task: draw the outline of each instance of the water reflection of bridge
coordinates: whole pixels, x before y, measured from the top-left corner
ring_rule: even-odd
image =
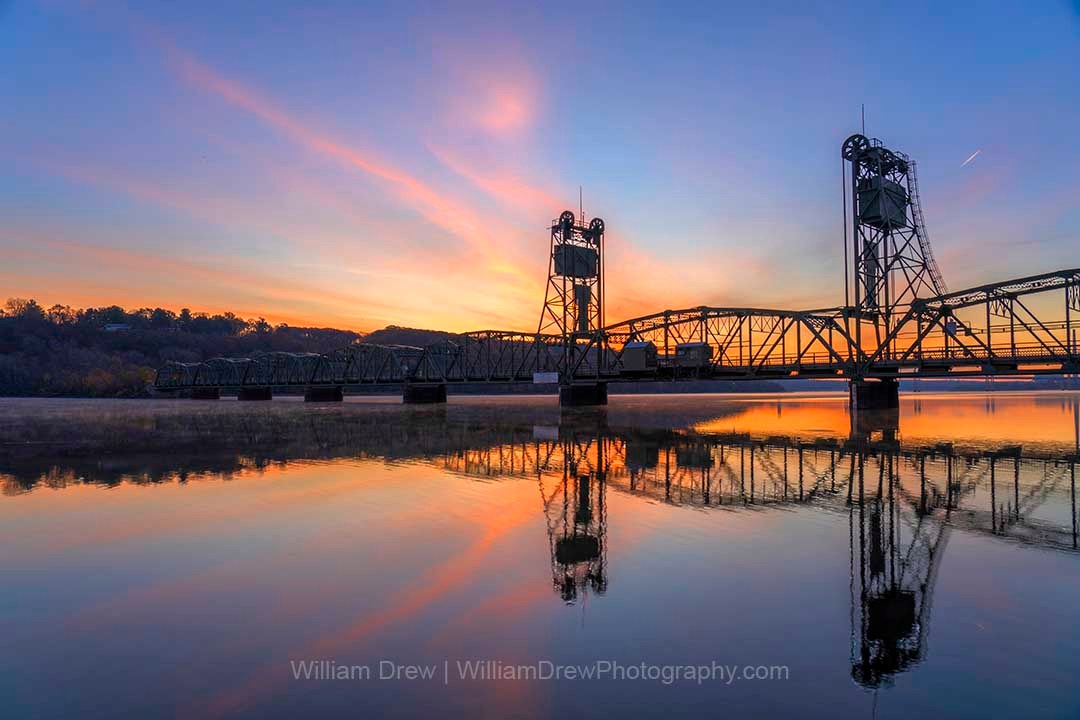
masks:
[[[947,443],[902,441],[889,431],[824,437],[663,429],[684,421],[695,427],[695,416],[664,415],[655,430],[642,429],[637,415],[567,416],[540,406],[517,414],[481,407],[448,414],[444,408],[410,415],[390,406],[352,415],[298,412],[265,404],[260,411],[167,414],[151,418],[139,416],[65,418],[64,422],[26,420],[0,459],[0,473],[8,493],[25,491],[38,484],[160,482],[206,473],[226,474],[279,462],[359,457],[430,463],[467,476],[536,478],[574,467],[590,476],[602,473],[610,489],[667,503],[701,507],[752,508],[804,504],[840,510],[853,501],[858,478],[882,481],[894,476],[906,501],[918,504],[924,514],[948,509],[950,525],[1019,541],[1064,548],[1076,547],[1076,513],[1041,513],[1045,507],[1074,507],[1076,448],[1015,446],[989,442],[964,447]],[[598,448],[605,457],[602,470],[596,465]]]
[[[578,473],[604,477],[607,488],[663,502],[701,507],[762,507],[810,503],[830,510],[849,507],[859,484],[885,488],[891,478],[900,497],[924,516],[945,512],[952,527],[1066,550],[1078,547],[1076,513],[1065,526],[1056,517],[1040,518],[1037,511],[1053,496],[1074,508],[1076,457],[1024,451],[1020,446],[968,451],[948,445],[905,446],[898,443],[857,443],[826,439],[810,442],[779,436],[760,438],[737,434],[710,436],[679,433],[623,434],[610,430],[591,438],[574,434],[558,439],[534,439],[450,452],[437,461],[449,471],[477,477],[539,477],[573,468]],[[535,428],[538,435],[557,433],[557,428]],[[597,453],[607,458],[602,469],[597,466]]]
[[[642,434],[602,430],[592,433],[538,427],[533,440],[453,452],[440,460],[446,470],[471,476],[537,478],[548,522],[554,588],[569,603],[590,592],[604,593],[609,585],[606,528],[609,490],[664,503],[740,511],[800,505],[848,515],[851,562],[851,675],[867,688],[884,685],[925,658],[937,574],[950,532],[958,530],[1060,551],[1077,551],[1076,455],[1029,454],[1019,446],[967,452],[946,444],[906,447],[896,442],[804,442],[785,436],[755,438],[750,435]],[[545,478],[561,478],[552,491],[545,491]],[[1068,523],[1055,514],[1068,507]]]
[[[425,464],[470,478],[535,480],[548,527],[552,588],[567,603],[617,587],[618,569],[609,562],[608,521],[612,512],[611,495],[715,512],[789,510],[830,513],[848,518],[850,534],[853,678],[867,686],[878,687],[925,658],[937,574],[950,532],[959,532],[1055,551],[1077,551],[1076,447],[1028,447],[989,442],[966,445],[902,440],[894,432],[857,427],[847,436],[810,437],[801,435],[702,431],[709,423],[690,423],[685,429],[642,429],[632,416],[624,427],[617,413],[566,415],[540,408],[520,415],[489,407],[461,415],[441,409],[411,414],[392,408],[355,414],[298,412],[267,406],[266,412],[215,412],[192,415],[92,417],[19,424],[21,436],[0,459],[0,475],[6,492],[24,492],[39,484],[179,482],[204,473],[220,476],[253,467],[315,459],[360,458]]]

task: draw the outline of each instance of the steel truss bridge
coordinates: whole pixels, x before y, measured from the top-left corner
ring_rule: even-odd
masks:
[[[860,322],[847,307],[807,311],[704,307],[667,311],[618,323],[578,341],[578,351],[569,372],[576,379],[630,380],[688,378],[754,379],[758,378],[943,376],[1080,373],[1077,333],[1080,323],[1080,268],[1026,277],[916,301],[882,342],[860,343],[853,338],[852,326]],[[199,363],[170,363],[157,372],[156,387],[162,390],[207,386],[228,389],[247,387],[302,388],[325,386],[397,385],[407,383],[532,383],[536,373],[564,373],[562,336],[503,331],[480,331],[461,335],[423,347],[357,343],[330,353],[267,353],[239,359],[219,358]],[[653,371],[627,371],[622,364],[623,351],[630,342],[654,342],[659,362]],[[717,354],[705,364],[683,364],[676,359],[675,346],[693,342],[708,343]],[[1064,320],[1054,320],[1053,305],[1061,309]]]
[[[845,304],[808,311],[736,307],[701,307],[665,311],[604,326],[603,316],[604,222],[597,217],[587,224],[567,210],[552,225],[547,294],[537,332],[487,330],[454,335],[424,347],[357,343],[327,354],[267,353],[245,358],[218,358],[199,363],[170,363],[159,370],[154,384],[157,391],[208,397],[233,390],[250,399],[268,399],[277,390],[305,390],[318,399],[340,399],[343,390],[371,386],[404,386],[407,402],[410,388],[436,386],[442,394],[420,396],[418,401],[444,401],[447,384],[558,382],[562,390],[621,381],[694,379],[839,378],[860,385],[890,383],[901,377],[949,377],[1080,373],[1080,268],[1055,271],[948,292],[929,247],[913,160],[857,134],[845,141],[841,154],[852,175],[845,202]],[[895,407],[895,399],[871,398],[866,407]],[[606,401],[606,388],[601,396],[586,396],[582,404]]]

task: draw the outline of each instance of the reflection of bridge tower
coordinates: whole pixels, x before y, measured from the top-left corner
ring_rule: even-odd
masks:
[[[944,497],[926,483],[925,458],[920,466],[920,496],[914,499],[901,487],[896,466],[901,460],[898,455],[887,453],[877,456],[878,476],[876,490],[867,494],[866,457],[860,454],[857,481],[858,494],[850,508],[852,580],[852,676],[861,686],[876,687],[890,683],[892,677],[922,660],[925,653],[936,574],[947,538],[948,528],[945,521],[953,506],[950,464],[949,490]]]
[[[554,588],[566,603],[572,603],[581,595],[587,595],[590,590],[602,595],[607,589],[606,548],[606,496],[607,462],[603,439],[598,436],[583,443],[574,438],[562,441],[564,455],[561,503],[553,516],[552,507],[548,505],[548,522]]]
[[[854,275],[854,305],[857,321],[857,341],[862,347],[860,327],[862,321],[873,321],[879,344],[895,323],[898,310],[916,298],[940,295],[946,291],[944,281],[933,257],[922,215],[914,162],[901,152],[889,150],[878,140],[855,134],[846,139],[842,148],[842,157],[851,164],[850,200],[853,235],[851,243]]]
[[[538,327],[538,333],[561,336],[560,384],[568,388],[573,378],[593,373],[598,376],[605,358],[605,344],[599,333],[604,326],[604,273],[603,242],[605,227],[603,219],[593,218],[586,227],[583,219],[578,223],[573,212],[567,209],[551,226],[551,246],[545,300]],[[594,390],[585,392],[578,402],[567,393],[563,393],[564,404],[601,404],[606,401],[606,386],[591,386]]]

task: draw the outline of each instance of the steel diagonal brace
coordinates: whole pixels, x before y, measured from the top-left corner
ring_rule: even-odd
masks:
[[[769,358],[777,347],[783,340],[784,336],[791,326],[786,324],[786,318],[779,316],[766,338],[766,341],[776,335],[771,345],[762,357],[757,369],[763,368]],[[782,356],[780,364],[783,365],[784,358]]]
[[[807,322],[803,323],[817,339],[836,360],[839,364],[843,365],[845,360],[823,336],[819,330],[814,327],[813,323]],[[830,320],[838,329],[839,325],[835,323],[835,320]],[[807,348],[810,348],[808,343]]]
[[[1013,300],[1017,304],[1025,311],[1046,334],[1050,336],[1066,355],[1069,355],[1069,350],[1057,337],[1053,332],[1049,330],[1041,320],[1017,297]],[[1049,354],[1053,355],[1054,353],[1038,335],[1031,333],[1043,346]],[[1028,323],[1024,323],[1026,327]]]
[[[750,347],[751,353],[748,364],[752,369],[757,363],[758,359],[765,350],[765,345],[773,336],[778,326],[782,321],[782,316],[774,320],[770,325],[764,340],[760,343],[756,352]],[[764,329],[764,323],[759,324],[759,328]],[[751,328],[753,325],[753,319],[751,319]],[[772,348],[767,351],[771,353]],[[779,337],[776,342],[779,343]]]

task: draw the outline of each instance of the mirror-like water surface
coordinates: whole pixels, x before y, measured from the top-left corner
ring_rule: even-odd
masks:
[[[1080,665],[1080,582],[1076,502],[1080,394],[997,394],[905,396],[898,416],[849,417],[844,397],[738,396],[615,397],[605,410],[561,411],[553,399],[456,398],[446,407],[407,407],[390,400],[352,399],[344,404],[0,400],[0,571],[4,580],[0,674],[5,717],[282,717],[313,716],[670,717],[680,715],[827,717],[1073,717],[1080,709],[1072,684]]]

